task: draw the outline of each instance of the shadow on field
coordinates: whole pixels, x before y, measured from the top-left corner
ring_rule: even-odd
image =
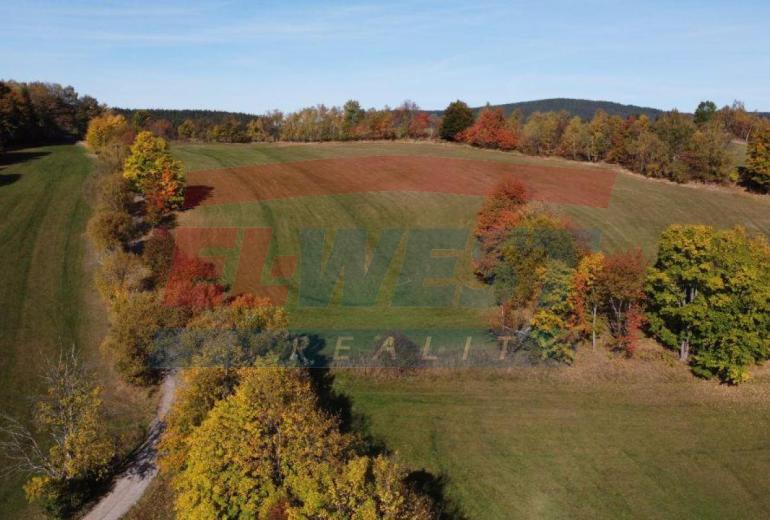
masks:
[[[305,352],[311,365],[310,373],[314,390],[318,398],[321,409],[338,418],[342,432],[354,434],[360,441],[359,452],[371,456],[392,454],[383,440],[377,438],[372,432],[371,421],[366,415],[353,411],[353,402],[350,397],[334,389],[334,375],[329,367],[330,361],[327,356],[320,354],[326,342],[316,335],[308,335],[309,345]],[[446,496],[447,479],[445,475],[435,475],[424,469],[409,472],[405,480],[408,486],[416,491],[429,497],[433,500],[439,513],[439,518],[443,520],[466,520],[467,518],[456,503]]]
[[[0,187],[12,184],[20,179],[21,175],[19,174],[0,174]]]
[[[204,185],[191,185],[186,187],[183,208],[185,210],[193,209],[212,196],[211,193],[213,191],[213,187]]]
[[[8,151],[0,154],[0,170],[10,166],[41,158],[47,156],[51,152],[34,152],[12,151]]]

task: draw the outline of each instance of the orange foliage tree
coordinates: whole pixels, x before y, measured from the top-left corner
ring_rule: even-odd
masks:
[[[602,269],[597,273],[596,282],[604,304],[606,316],[613,339],[615,349],[623,351],[628,355],[632,355],[636,347],[640,334],[640,327],[643,321],[642,305],[644,297],[644,278],[646,267],[644,257],[639,249],[635,249],[606,256]]]
[[[196,258],[190,258],[177,251],[164,291],[164,302],[167,306],[181,309],[191,315],[216,307],[224,301],[224,286],[218,283],[218,277],[214,265]]]
[[[521,183],[507,177],[499,183],[486,199],[478,215],[474,234],[479,241],[481,250],[481,256],[476,266],[477,273],[484,278],[488,279],[500,255],[499,247],[505,238],[505,233],[516,225],[520,220],[529,197],[525,188]]]
[[[499,108],[495,109],[486,109],[482,110],[478,118],[474,124],[460,133],[457,140],[459,140],[478,147],[499,149],[504,150],[512,150],[517,146],[518,138],[506,123],[502,109]]]

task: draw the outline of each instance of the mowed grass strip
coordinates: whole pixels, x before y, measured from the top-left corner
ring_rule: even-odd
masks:
[[[106,327],[103,305],[95,293],[84,231],[91,210],[86,195],[86,188],[92,165],[91,160],[79,145],[45,147],[5,153],[0,158],[0,262],[0,378],[0,410],[29,422],[34,396],[42,390],[41,371],[48,360],[57,356],[62,348],[78,347],[105,387],[105,403],[111,412],[110,419],[112,427],[126,434],[127,443],[138,439],[151,405],[144,393],[131,390],[116,382],[115,376],[100,356],[98,346]],[[19,477],[0,481],[0,509],[2,518],[30,518],[34,513],[26,504],[21,487],[25,478]]]
[[[545,160],[549,165],[570,167],[575,166],[575,162],[557,158],[543,158],[514,153],[473,148],[469,146],[446,143],[387,141],[373,142],[317,143],[292,144],[282,143],[220,144],[215,143],[197,144],[179,143],[173,146],[172,152],[177,158],[182,160],[187,171],[209,170],[254,165],[276,164],[312,160],[382,156],[419,156],[457,158],[504,162],[512,164],[524,164],[543,165]],[[606,167],[602,165],[584,165],[588,167]]]

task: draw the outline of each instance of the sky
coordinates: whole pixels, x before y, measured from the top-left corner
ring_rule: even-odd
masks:
[[[55,2],[0,0],[0,79],[39,80],[69,84],[111,106],[133,108],[203,108],[260,113],[273,108],[289,111],[314,104],[340,105],[353,97],[366,107],[394,106],[409,98],[425,109],[439,109],[458,98],[474,106],[556,97],[586,98],[692,112],[700,100],[711,99],[721,106],[738,98],[751,110],[770,111],[770,2],[761,1],[531,1],[387,1],[357,2],[263,1],[104,2],[74,0]]]

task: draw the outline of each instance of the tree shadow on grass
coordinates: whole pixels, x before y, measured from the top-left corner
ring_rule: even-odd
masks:
[[[12,184],[17,181],[21,178],[21,174],[0,174],[0,187]]]
[[[50,154],[50,152],[7,151],[0,153],[0,170],[8,167],[44,157]]]
[[[309,345],[303,352],[310,364],[310,377],[321,408],[328,413],[338,418],[341,431],[354,435],[360,441],[359,450],[360,454],[372,456],[392,454],[385,442],[372,433],[372,424],[369,417],[353,410],[353,402],[350,397],[334,389],[334,375],[331,370],[329,357],[321,354],[326,342],[317,335],[308,335]],[[425,469],[409,472],[406,478],[406,484],[419,493],[431,497],[439,513],[439,518],[445,520],[467,520],[458,505],[445,494],[448,478],[444,475],[434,475]]]
[[[438,518],[445,520],[466,520],[467,517],[453,500],[447,497],[445,491],[448,484],[448,478],[444,475],[437,476],[425,470],[417,470],[408,474],[406,481],[411,487],[422,494],[429,496],[435,503],[439,513]]]

